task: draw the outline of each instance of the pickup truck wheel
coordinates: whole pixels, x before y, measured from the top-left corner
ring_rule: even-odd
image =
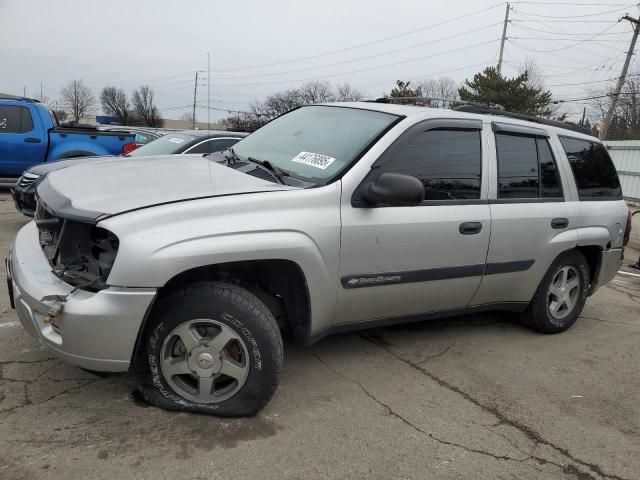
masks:
[[[212,414],[223,416],[248,416],[256,413],[268,403],[277,388],[283,355],[282,341],[276,321],[267,307],[252,293],[235,285],[218,282],[199,282],[175,291],[160,301],[156,307],[145,335],[147,356],[151,379],[140,387],[141,393],[151,403],[162,408]]]
[[[521,316],[522,321],[534,329],[543,333],[557,333],[565,331],[574,324],[581,312],[586,301],[589,282],[589,268],[585,257],[579,252],[574,250],[564,253],[557,258],[546,273],[537,290],[528,308]]]

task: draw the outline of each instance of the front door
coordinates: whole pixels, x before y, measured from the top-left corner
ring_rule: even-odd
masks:
[[[364,205],[357,192],[343,192],[339,295],[336,316],[337,324],[383,319],[461,308],[468,304],[480,284],[484,271],[491,227],[489,206],[486,199],[487,192],[483,181],[482,122],[467,120],[427,120],[408,129],[375,163],[363,183],[374,181],[383,173],[390,172],[412,175],[422,181],[425,188],[425,201],[419,206]]]

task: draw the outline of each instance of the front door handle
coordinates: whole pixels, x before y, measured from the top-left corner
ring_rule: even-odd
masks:
[[[551,227],[554,229],[563,229],[569,226],[569,220],[566,218],[555,218],[551,220]]]
[[[471,235],[480,233],[482,229],[482,223],[478,222],[465,222],[459,225],[459,232],[464,235]]]
[[[24,142],[29,143],[41,143],[41,139],[36,137],[29,137],[24,139]]]

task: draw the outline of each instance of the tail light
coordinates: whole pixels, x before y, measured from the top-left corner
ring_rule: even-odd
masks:
[[[628,243],[630,238],[632,222],[632,214],[629,210],[627,219],[626,226],[623,238],[623,246],[626,246]]]
[[[122,154],[128,154],[135,150],[137,148],[137,144],[135,142],[131,142],[131,143],[124,144],[123,148],[122,149]]]

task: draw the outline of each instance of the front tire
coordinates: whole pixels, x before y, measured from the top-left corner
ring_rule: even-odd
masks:
[[[550,334],[563,332],[573,325],[581,313],[586,301],[589,284],[589,267],[585,258],[579,251],[573,250],[561,254],[553,263],[545,275],[526,311],[521,314],[521,318],[525,324],[542,333]]]
[[[230,417],[254,415],[269,402],[277,387],[283,359],[282,341],[276,321],[267,307],[252,293],[236,285],[219,282],[199,282],[176,290],[161,300],[155,308],[144,338],[150,375],[150,379],[140,387],[141,393],[152,404],[165,409],[188,411]]]

